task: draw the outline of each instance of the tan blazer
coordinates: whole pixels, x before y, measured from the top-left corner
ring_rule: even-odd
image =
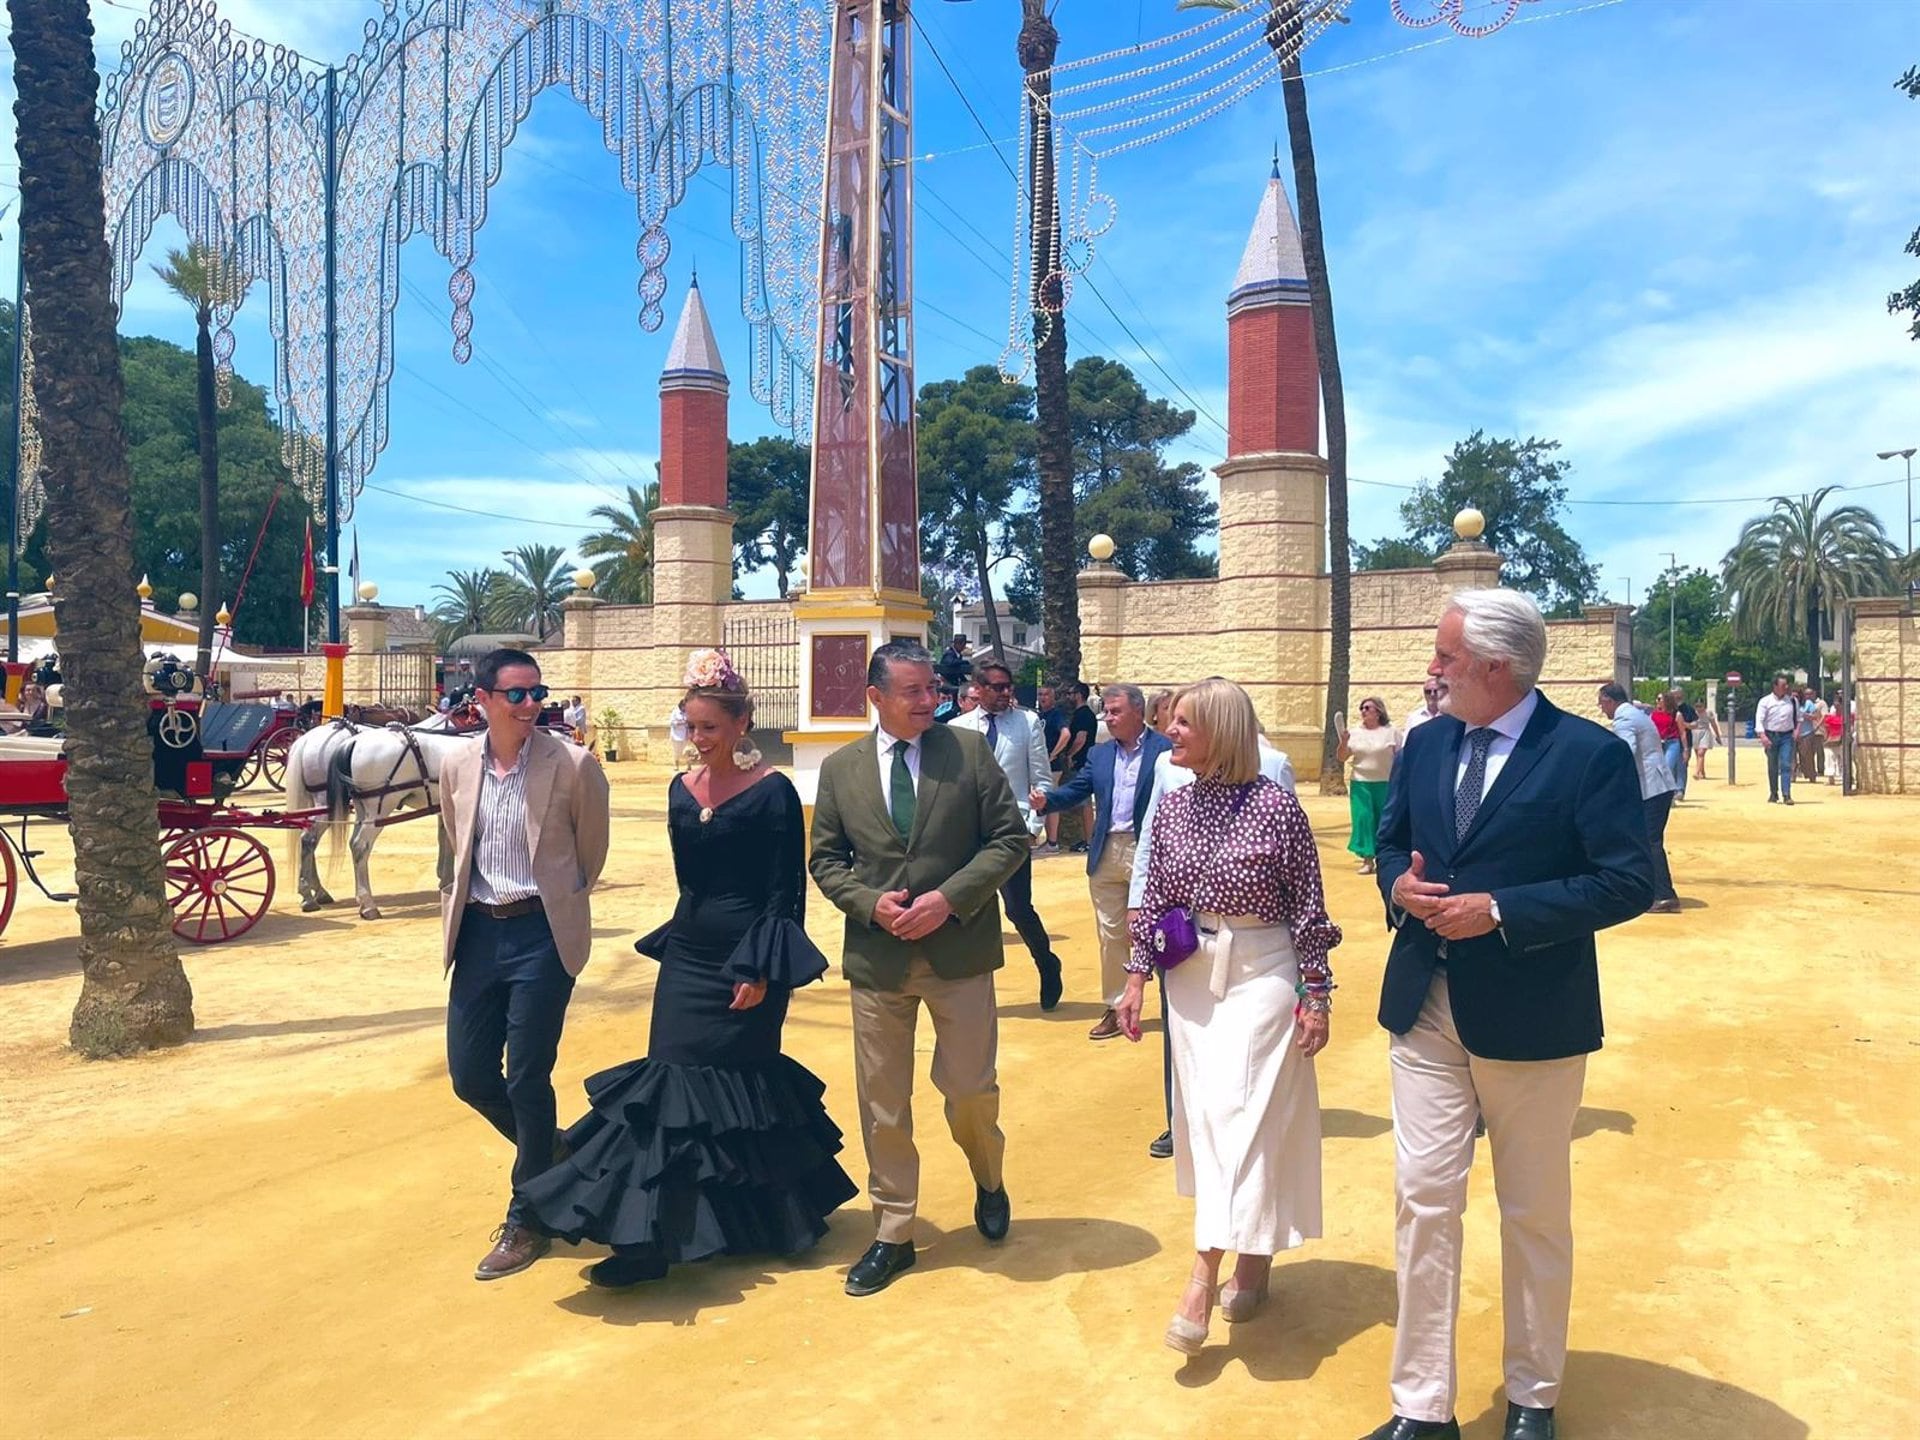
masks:
[[[526,795],[529,844],[535,881],[562,963],[570,974],[579,974],[589,957],[591,938],[589,892],[601,873],[609,846],[609,787],[602,767],[590,751],[537,729],[528,740]],[[444,967],[450,970],[470,888],[475,824],[481,791],[485,744],[484,739],[464,748],[444,766],[441,779],[441,821],[451,847],[455,868],[452,886],[442,890]]]
[[[951,980],[989,973],[1004,964],[998,891],[1028,855],[1028,835],[1002,769],[980,734],[935,724],[923,738],[915,824],[910,838],[901,838],[880,787],[876,735],[871,733],[831,754],[822,765],[811,835],[810,873],[824,894],[846,915],[842,971],[854,987],[892,991],[903,987],[911,959],[923,956],[940,977]],[[948,924],[918,942],[900,941],[873,923],[873,913],[882,892],[899,888],[916,896],[938,888],[955,912]]]

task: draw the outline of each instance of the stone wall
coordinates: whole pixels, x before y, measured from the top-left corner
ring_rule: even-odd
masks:
[[[1920,794],[1920,616],[1913,601],[1896,598],[1851,601],[1853,636],[1852,668],[1856,702],[1855,775],[1859,791],[1877,794]]]

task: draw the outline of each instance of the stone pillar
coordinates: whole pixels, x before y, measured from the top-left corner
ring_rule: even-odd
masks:
[[[1481,539],[1485,526],[1484,518],[1479,511],[1470,508],[1461,511],[1453,520],[1457,541],[1434,561],[1435,572],[1448,591],[1498,587],[1503,559]]]
[[[1101,558],[1082,569],[1077,578],[1078,601],[1082,642],[1082,674],[1117,680],[1129,678],[1122,674],[1121,639],[1126,632],[1128,601],[1132,580],[1107,558]]]
[[[379,700],[378,657],[386,652],[388,641],[388,621],[385,607],[370,603],[351,606],[342,611],[348,649],[343,678],[345,702],[356,704],[372,704]]]

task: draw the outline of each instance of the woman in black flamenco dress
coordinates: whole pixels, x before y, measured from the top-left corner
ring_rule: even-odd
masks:
[[[824,1083],[780,1050],[790,991],[822,976],[827,961],[804,933],[805,841],[802,807],[790,780],[738,751],[750,723],[751,701],[729,665],[721,673],[709,654],[696,656],[688,674],[720,682],[693,688],[686,702],[690,739],[707,763],[669,783],[668,823],[680,899],[670,922],[635,945],[660,962],[647,1055],[588,1078],[589,1112],[563,1135],[569,1156],[520,1188],[531,1226],[558,1239],[607,1243],[615,1253],[588,1272],[595,1284],[619,1287],[662,1277],[670,1265],[719,1255],[796,1254],[826,1234],[826,1217],[858,1191],[836,1159],[843,1137],[823,1108]]]

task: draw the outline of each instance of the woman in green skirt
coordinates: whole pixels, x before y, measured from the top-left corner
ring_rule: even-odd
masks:
[[[1385,804],[1393,762],[1400,738],[1390,723],[1384,701],[1378,697],[1367,697],[1359,707],[1361,726],[1356,730],[1341,730],[1337,757],[1342,763],[1353,762],[1349,787],[1351,830],[1348,849],[1361,859],[1360,874],[1375,872],[1376,838],[1380,816]]]

